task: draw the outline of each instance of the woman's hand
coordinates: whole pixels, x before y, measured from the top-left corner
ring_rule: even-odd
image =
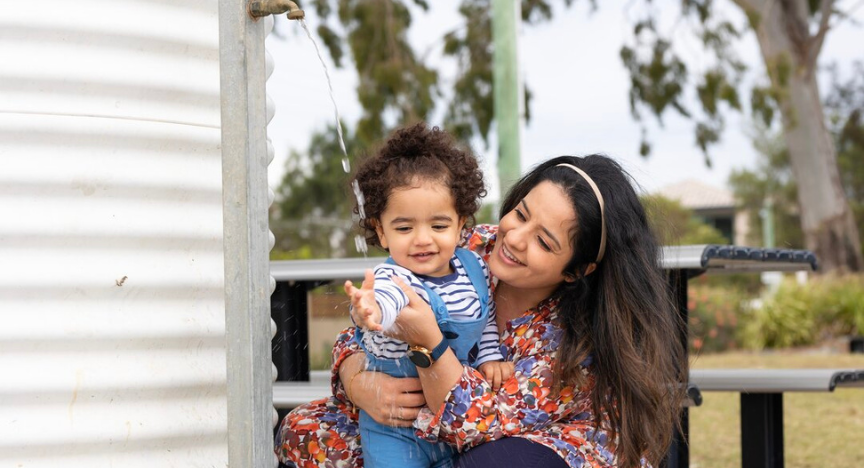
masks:
[[[419,378],[396,378],[383,373],[371,371],[362,371],[350,380],[349,397],[354,404],[365,411],[376,421],[383,425],[399,427],[410,427],[424,405],[425,401]]]
[[[387,331],[388,335],[412,345],[417,345],[432,349],[440,343],[443,338],[431,306],[418,295],[411,286],[404,282],[401,278],[395,276],[391,279],[406,295],[409,301],[408,305],[401,310],[392,329]]]
[[[381,331],[382,312],[375,298],[374,289],[374,272],[370,269],[366,269],[364,279],[359,289],[348,279],[344,284],[344,290],[350,299],[351,303],[350,313],[355,325],[365,329],[376,331]]]

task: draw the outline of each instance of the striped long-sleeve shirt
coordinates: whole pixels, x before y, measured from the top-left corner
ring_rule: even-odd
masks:
[[[392,327],[399,313],[408,303],[408,297],[390,278],[397,275],[408,284],[428,303],[429,298],[423,286],[422,281],[439,296],[445,304],[453,321],[465,321],[478,318],[482,313],[479,298],[460,260],[454,255],[451,259],[454,273],[441,277],[417,276],[401,266],[386,263],[378,265],[375,269],[375,296],[382,313],[382,327],[385,331]],[[478,346],[479,352],[472,365],[477,366],[485,362],[504,360],[499,350],[499,336],[495,316],[495,308],[490,289],[489,314],[487,323],[479,340]],[[401,358],[408,350],[408,344],[375,332],[366,332],[363,337],[366,350],[379,358],[396,359]],[[472,252],[482,266],[486,283],[490,285],[490,276],[488,267],[478,254]]]

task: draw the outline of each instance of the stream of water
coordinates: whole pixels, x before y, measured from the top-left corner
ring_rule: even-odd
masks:
[[[334,94],[328,68],[324,60],[317,42],[312,35],[304,19],[300,19],[300,23],[314,47],[325,74],[329,91],[330,98],[333,105],[335,116],[337,133],[340,147],[343,155],[342,160],[342,167],[345,173],[350,173],[350,165],[344,141],[340,115]],[[365,214],[364,207],[365,199],[356,180],[352,182],[352,187],[358,206],[359,219],[365,219]],[[364,257],[368,254],[368,247],[365,238],[361,235],[355,235],[355,245],[358,251],[363,253]]]

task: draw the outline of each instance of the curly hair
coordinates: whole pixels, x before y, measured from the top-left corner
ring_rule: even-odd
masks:
[[[365,200],[363,207],[365,217],[359,219],[359,226],[369,245],[381,246],[374,226],[388,206],[388,198],[394,189],[415,185],[420,181],[438,182],[448,187],[453,198],[455,211],[467,220],[466,225],[470,227],[475,223],[474,215],[480,207],[480,200],[487,194],[482,172],[475,157],[471,151],[457,144],[451,136],[437,127],[429,128],[422,122],[395,131],[374,154],[364,159],[359,165],[353,179],[357,182]],[[360,209],[355,199],[354,213],[359,215]]]

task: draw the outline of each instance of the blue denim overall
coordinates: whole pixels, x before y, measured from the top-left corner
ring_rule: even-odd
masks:
[[[457,452],[446,443],[430,443],[415,436],[413,428],[406,428],[386,426],[375,421],[365,411],[360,410],[360,430],[363,449],[364,465],[369,468],[386,468],[396,466],[400,468],[453,467],[452,459]],[[473,364],[483,331],[488,321],[489,307],[489,289],[478,258],[464,248],[457,248],[455,254],[462,264],[478,296],[481,309],[480,317],[466,321],[453,321],[444,302],[431,288],[421,281],[425,290],[439,326],[450,347],[462,364]],[[418,377],[416,367],[406,355],[396,359],[377,358],[367,351],[363,342],[363,331],[358,329],[354,337],[366,353],[367,369],[384,373],[396,377]],[[395,263],[389,257],[387,263]]]

